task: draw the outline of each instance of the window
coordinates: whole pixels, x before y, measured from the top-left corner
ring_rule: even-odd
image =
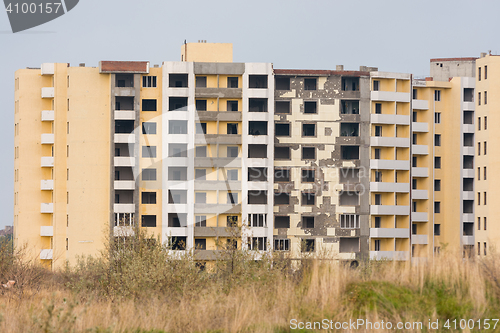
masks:
[[[488,129],[487,128],[487,116],[485,116],[484,119],[484,130]]]
[[[302,137],[312,137],[316,136],[315,130],[316,128],[316,124],[302,124]]]
[[[142,192],[141,195],[141,203],[144,204],[156,204],[156,192]]]
[[[238,77],[228,77],[227,80],[227,88],[238,88]]]
[[[157,156],[156,150],[156,146],[142,146],[142,157],[145,158],[156,158]]]
[[[478,92],[478,105],[481,105],[481,92]]]
[[[227,180],[232,181],[237,181],[238,179],[238,171],[237,169],[233,169],[231,170],[227,170]]]
[[[481,243],[479,241],[477,244],[477,254],[480,255],[481,254],[480,247]]]
[[[231,112],[238,111],[238,101],[228,100],[227,103],[227,111],[233,111]]]
[[[261,135],[267,135],[268,123],[267,121],[249,121],[248,124],[248,134],[256,136]]]
[[[436,124],[440,124],[441,122],[441,113],[439,112],[435,112],[435,122]]]
[[[289,251],[290,249],[290,239],[275,239],[274,242],[274,250],[277,251]]]
[[[375,126],[375,136],[377,137],[381,137],[382,135],[382,126]]]
[[[274,182],[286,182],[290,181],[290,170],[285,168],[275,168],[274,173]]]
[[[173,88],[188,87],[188,74],[182,73],[178,74],[170,73],[169,76],[169,87]]]
[[[441,167],[441,157],[435,157],[434,160],[434,165],[435,169],[440,169]]]
[[[196,76],[196,82],[195,84],[197,88],[203,88],[207,87],[207,77],[205,76]]]
[[[477,192],[477,204],[480,205],[481,205],[481,193],[479,192]]]
[[[485,167],[487,166],[483,167],[483,179],[486,180],[487,178],[487,167]]]
[[[311,114],[316,114],[317,112],[317,102],[315,101],[305,101],[304,104],[304,113]]]
[[[381,194],[375,194],[375,205],[381,205]]]
[[[380,159],[380,154],[381,150],[379,148],[375,148],[375,159]]]
[[[156,169],[142,169],[142,180],[145,181],[156,181],[157,177],[156,176]]]
[[[187,191],[185,190],[168,190],[168,203],[171,204],[183,204],[187,203]]]
[[[186,134],[188,133],[187,128],[187,121],[185,120],[169,120],[169,134]]]
[[[195,216],[195,227],[206,227],[206,216],[204,215],[198,215],[200,216]]]
[[[314,228],[314,216],[302,216],[302,228]]]
[[[380,103],[376,103],[375,106],[375,113],[377,114],[381,114],[382,112],[382,104]]]
[[[301,246],[302,248],[302,252],[314,252],[315,250],[315,239],[303,239],[302,242]]]
[[[187,111],[188,99],[187,97],[169,97],[169,111]]]
[[[487,230],[487,219],[485,216],[483,220],[484,221],[483,226],[484,230]]]
[[[484,69],[484,78],[486,81],[487,77],[487,67],[485,64]]]
[[[207,111],[207,100],[196,100],[196,111]]]
[[[275,216],[274,219],[274,228],[290,228],[290,217],[288,216]]]
[[[418,229],[417,231],[418,227],[416,223],[412,223],[412,235],[417,235]]]
[[[416,100],[418,95],[417,94],[417,89],[413,89],[413,95],[412,99]]]
[[[481,130],[481,117],[478,117],[478,130]]]
[[[195,169],[195,178],[198,180],[206,180],[206,169]]]
[[[227,204],[237,204],[238,202],[238,193],[228,192],[227,195]]]
[[[439,134],[435,134],[435,146],[441,146],[441,135]]]
[[[434,212],[437,213],[441,213],[441,209],[440,209],[441,207],[440,202],[436,202],[438,201],[434,202]]]
[[[275,160],[290,160],[291,156],[290,147],[279,147],[275,146],[274,156]]]
[[[484,192],[483,195],[483,199],[484,205],[487,205],[487,192]]]
[[[228,123],[227,126],[227,134],[238,134],[238,123]]]
[[[145,88],[153,88],[157,87],[157,77],[155,76],[143,76],[143,85],[141,85]]]
[[[290,124],[288,123],[276,123],[275,126],[275,136],[290,136]]]
[[[290,78],[288,77],[282,77],[276,76],[275,79],[275,89],[278,90],[290,90]]]
[[[266,227],[267,225],[267,214],[248,214],[248,225],[251,227]]]
[[[238,157],[239,151],[238,147],[236,146],[228,146],[227,149],[227,157],[236,158]]]
[[[302,159],[315,159],[315,147],[302,147]]]
[[[478,230],[481,230],[481,219],[479,216],[477,219],[477,224]]]
[[[252,240],[250,244],[249,245],[249,249],[251,250],[255,250],[266,251],[267,247],[267,237],[252,237]]]
[[[141,218],[141,226],[144,227],[156,227],[156,215],[142,215]]]
[[[267,158],[267,145],[263,144],[249,144],[248,147],[248,158]]]
[[[267,204],[268,197],[267,195],[267,191],[263,190],[249,190],[248,193],[248,204],[256,205],[260,205]]]
[[[382,172],[380,171],[375,171],[375,182],[382,182]]]
[[[157,111],[157,100],[155,99],[143,99],[142,102],[142,111]]]
[[[374,251],[380,251],[380,240],[374,240]]]
[[[205,192],[196,192],[195,195],[195,203],[198,204],[206,204],[206,197],[207,197]]]
[[[249,112],[268,112],[268,99],[266,98],[249,98]]]
[[[249,75],[249,88],[254,89],[264,89],[268,87],[268,76],[266,75]]]
[[[374,226],[376,228],[381,228],[381,217],[379,216],[377,217],[375,217],[375,221]]]
[[[311,183],[315,181],[315,170],[313,169],[303,169],[302,172],[302,182],[305,183]]]
[[[313,205],[315,205],[315,193],[309,192],[303,192],[302,195],[302,206]]]
[[[487,245],[486,244],[488,243],[484,242],[483,245],[483,252],[486,257],[487,253],[487,247],[486,249]],[[486,66],[485,67],[486,69]]]
[[[316,84],[316,78],[305,78],[304,81],[304,90],[315,90],[317,89]]]
[[[198,250],[206,250],[206,239],[195,239],[195,249]]]
[[[484,145],[484,155],[488,154],[487,153],[487,143],[485,140],[483,147]]]
[[[484,105],[488,104],[487,103],[487,91],[484,91]]]
[[[418,119],[417,115],[418,117],[418,113],[415,111],[413,111],[412,114],[412,120],[413,122],[417,122],[418,120],[416,119]]]
[[[207,134],[207,123],[197,123],[196,126],[196,134]]]
[[[142,125],[142,134],[148,134],[146,135],[156,134],[156,123],[152,122],[143,122]]]
[[[440,231],[440,224],[434,224],[434,235],[439,236],[441,234]]]
[[[434,191],[441,191],[441,180],[436,179],[435,181],[434,179]]]
[[[481,142],[478,142],[478,156],[482,155],[481,154]]]
[[[373,91],[379,91],[380,80],[379,82],[379,80],[373,80]]]
[[[168,180],[175,181],[186,181],[187,179],[187,167],[169,167],[168,170]]]
[[[481,67],[478,67],[478,81],[481,81]]]
[[[355,229],[359,228],[359,215],[351,214],[341,214],[340,216],[339,214],[340,220],[340,228],[343,229]]]
[[[195,151],[195,156],[198,157],[207,157],[207,146],[196,146]]]
[[[181,251],[186,250],[187,238],[187,237],[180,236],[170,237],[170,245],[172,250],[177,250]]]
[[[477,168],[478,181],[481,180],[480,173],[480,167]]]
[[[275,114],[289,114],[290,112],[290,101],[276,101],[275,104]]]
[[[168,145],[169,153],[169,157],[187,157],[187,144],[172,144],[172,143]]]
[[[434,93],[434,101],[440,101],[441,99],[441,91],[439,90],[435,90]]]
[[[417,135],[418,134],[414,133],[412,135],[412,144],[415,144],[413,145],[417,144]]]

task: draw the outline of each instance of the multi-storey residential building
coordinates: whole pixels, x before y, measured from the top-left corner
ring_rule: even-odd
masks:
[[[491,92],[497,89],[498,58],[488,55],[477,60],[473,58],[431,59],[431,76],[421,81],[408,74],[381,72],[376,68],[362,66],[358,71],[346,71],[339,65],[335,71],[273,69],[270,63],[232,63],[232,44],[200,43],[183,44],[180,62],[164,62],[161,67],[144,62],[102,61],[98,67],[71,67],[67,64],[44,64],[38,69],[22,69],[15,73],[15,244],[26,244],[47,266],[75,262],[77,255],[97,255],[109,237],[131,235],[137,225],[172,245],[173,254],[195,248],[197,261],[217,259],[219,250],[230,245],[241,249],[287,251],[292,258],[314,255],[349,261],[370,259],[425,260],[447,246],[482,255],[499,240],[487,203],[495,198],[494,175],[486,172],[494,161],[495,137],[487,128],[495,125],[495,116],[487,112],[497,102]]]

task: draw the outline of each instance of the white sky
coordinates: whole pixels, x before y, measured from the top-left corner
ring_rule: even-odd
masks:
[[[268,0],[234,1],[176,1],[154,0],[135,1],[125,0],[82,0],[73,10],[58,19],[21,33],[12,34],[6,13],[0,13],[0,98],[4,117],[0,134],[0,211],[4,212],[0,219],[0,229],[13,223],[13,200],[14,70],[26,67],[38,67],[45,62],[68,62],[75,66],[82,62],[95,67],[100,60],[149,60],[153,64],[180,59],[180,48],[185,39],[190,43],[202,39],[212,42],[233,42],[234,62],[273,62],[275,68],[332,69],[338,64],[343,64],[345,69],[358,69],[362,65],[378,67],[382,71],[405,72],[420,76],[429,75],[429,58],[477,56],[489,50],[495,54],[499,54],[500,0],[465,1],[461,0],[409,0],[279,1]]]

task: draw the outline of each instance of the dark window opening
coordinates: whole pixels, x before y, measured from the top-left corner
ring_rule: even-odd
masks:
[[[311,183],[315,181],[315,170],[313,169],[303,169],[302,172],[302,182],[307,183]]]
[[[311,192],[303,192],[302,195],[302,204],[303,206],[308,205],[315,205],[315,202],[316,194]]]
[[[187,126],[187,121],[185,120],[169,120],[169,134],[186,134],[188,133]]]
[[[315,78],[305,78],[304,81],[304,90],[316,90],[317,88],[317,79]]]
[[[341,153],[342,159],[347,160],[355,160],[359,159],[359,146],[341,146]]]
[[[379,91],[380,81],[378,80],[373,80],[373,91]]]
[[[316,124],[302,124],[302,136],[305,137],[312,137],[316,136]]]
[[[199,111],[207,111],[207,100],[196,100],[196,110]]]
[[[301,245],[301,251],[304,252],[314,252],[315,250],[315,240],[313,239],[303,239]]]
[[[473,102],[474,100],[474,89],[472,88],[464,88],[463,93],[463,101],[466,102]]]
[[[146,134],[148,135],[152,134],[156,134],[157,130],[156,130],[157,128],[156,123],[152,122],[143,122],[142,125],[142,134]]]
[[[185,213],[168,213],[168,227],[186,227],[187,225],[187,214]]]
[[[290,228],[290,217],[288,216],[275,216],[274,219],[274,228]]]
[[[286,168],[275,168],[274,173],[274,182],[289,182],[290,180],[290,170]]]
[[[156,215],[142,215],[141,218],[141,226],[144,227],[156,227]]]
[[[249,112],[268,112],[268,102],[267,98],[249,98]]]
[[[290,194],[288,193],[275,192],[274,195],[274,205],[289,205],[290,201]]]
[[[304,104],[304,113],[312,114],[316,114],[317,112],[317,102],[315,101],[305,101]]]
[[[238,108],[238,101],[234,101],[230,100],[232,101],[227,101],[227,111],[239,111]]]
[[[267,135],[267,129],[268,125],[267,121],[249,121],[249,135],[256,135],[254,136],[261,135]]]
[[[238,227],[238,216],[231,215],[226,217],[226,226],[231,228],[234,227]]]
[[[473,169],[474,163],[474,156],[469,156],[465,155],[467,156],[463,156],[463,168],[466,169]]]
[[[263,167],[249,167],[248,170],[248,181],[267,181],[267,168]]]
[[[359,114],[359,101],[357,100],[345,100],[341,101],[341,114]]]
[[[205,76],[197,76],[196,79],[196,87],[199,88],[203,88],[207,87],[207,77]]]
[[[134,121],[132,120],[115,120],[115,133],[128,134],[133,132],[134,130]]]
[[[248,147],[248,158],[267,158],[267,145],[259,144],[249,144]]]
[[[315,151],[315,147],[302,147],[302,159],[314,159],[316,158]]]
[[[473,236],[474,234],[473,227],[473,223],[463,223],[463,235],[466,236]]]
[[[375,106],[375,113],[378,114],[382,114],[382,104],[380,103],[376,103]]]
[[[143,99],[142,102],[142,111],[157,111],[157,100],[155,99]]]
[[[434,166],[436,169],[440,169],[441,167],[441,157],[435,157],[434,160]]]
[[[141,203],[144,204],[156,204],[156,192],[142,192],[141,195]]]
[[[115,110],[121,110],[130,111],[134,110],[134,97],[124,97],[119,96],[115,97]]]
[[[197,123],[196,126],[196,134],[207,134],[207,123]]]
[[[440,229],[441,225],[439,224],[434,224],[434,235],[438,236],[441,235],[441,227]]]
[[[256,89],[257,89],[264,88],[262,89],[268,88],[268,76],[266,75],[249,75],[249,88]]]
[[[229,135],[234,134],[234,135],[238,134],[238,123],[227,123],[227,134]]]
[[[187,157],[187,144],[175,144],[171,143],[168,147],[169,151],[169,157]]]
[[[249,190],[248,193],[248,204],[267,204],[267,191],[263,190]]]
[[[359,193],[357,192],[348,191],[344,191],[340,194],[339,199],[339,205],[344,206],[354,206],[359,205]]]
[[[341,129],[340,127],[341,132],[341,136],[350,136],[355,137],[359,136],[359,123],[341,123]]]
[[[228,77],[227,80],[227,88],[238,88],[238,77]]]
[[[314,228],[314,216],[302,216],[302,228]]]
[[[342,253],[346,253],[359,252],[359,238],[353,238],[341,237],[339,240],[339,252]]]
[[[463,145],[466,147],[473,147],[474,145],[474,134],[472,133],[464,133],[463,136],[463,141],[464,139]]]
[[[357,77],[342,77],[342,90],[345,91],[358,91],[359,89],[359,78]]]
[[[206,239],[195,239],[195,249],[198,250],[206,250]]]
[[[187,111],[188,99],[187,97],[169,97],[169,111]]]
[[[275,160],[290,160],[290,155],[291,151],[290,147],[275,147],[274,156]]]
[[[275,89],[278,90],[290,90],[290,78],[288,77],[282,77],[276,76],[275,79]]]
[[[275,136],[290,136],[290,124],[288,123],[275,123]]]
[[[466,124],[473,124],[474,112],[472,111],[464,111],[463,114],[463,123]]]
[[[157,77],[155,76],[143,76],[143,87],[149,88],[150,87],[157,87]]]
[[[278,114],[289,114],[290,112],[290,101],[276,101],[275,104],[275,113]]]
[[[170,204],[186,204],[187,202],[187,190],[168,190],[169,205]]]
[[[188,87],[188,74],[169,74],[169,87],[174,88],[184,87]]]
[[[116,87],[134,87],[134,75],[132,74],[116,74],[115,79],[115,83]]]
[[[171,238],[171,243],[170,245],[172,250],[186,250],[187,241],[187,237],[176,236]]]
[[[227,157],[233,158],[237,158],[239,153],[239,149],[238,147],[230,146],[228,147],[227,148]]]

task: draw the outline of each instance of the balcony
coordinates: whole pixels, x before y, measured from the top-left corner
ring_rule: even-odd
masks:
[[[409,253],[408,251],[370,251],[370,259],[373,260],[395,260],[402,261],[407,260],[410,258]]]
[[[393,170],[409,170],[410,166],[410,161],[408,160],[389,160],[377,159],[373,159],[371,160],[370,161],[370,168],[372,169]]]
[[[462,199],[465,200],[474,200],[475,198],[474,191],[463,191],[462,194]]]
[[[135,143],[135,136],[133,133],[127,134],[121,134],[115,133],[114,136],[114,142],[117,143]]]
[[[463,102],[463,110],[475,110],[475,102]]]
[[[412,145],[412,154],[415,155],[428,155],[428,146],[426,145]]]
[[[195,89],[195,98],[222,98],[237,99],[242,98],[242,88],[206,88],[199,87]]]
[[[54,121],[55,117],[55,114],[53,110],[45,110],[41,112],[41,121]]]
[[[54,157],[41,157],[41,167],[53,167],[54,165]]]
[[[410,206],[396,205],[370,205],[370,214],[375,215],[408,215]]]
[[[53,250],[51,249],[42,249],[40,252],[40,259],[43,260],[52,260],[53,258]]]
[[[117,167],[131,167],[135,166],[135,158],[133,157],[128,157],[130,156],[124,157],[123,156],[117,157],[115,155],[114,160],[114,166]]]
[[[465,155],[474,156],[475,152],[475,148],[474,147],[470,147],[468,146],[466,147],[462,147],[462,154]]]
[[[410,117],[407,115],[385,114],[372,114],[370,115],[371,121],[371,123],[376,124],[390,124],[405,125],[409,125],[410,123]]]
[[[41,180],[41,190],[54,190],[54,181],[52,180]]]
[[[474,236],[462,236],[462,241],[463,245],[475,245],[475,243]]]
[[[428,101],[426,100],[414,100],[416,99],[412,100],[412,107],[413,109],[424,110],[428,110]]]
[[[240,236],[239,231],[236,235],[231,229],[232,228],[222,227],[195,227],[194,230],[194,236],[197,237],[223,237]]]
[[[412,125],[412,131],[415,132],[428,132],[428,123],[420,122],[413,122]]]
[[[236,122],[242,121],[242,112],[238,111],[223,111],[219,112],[215,111],[197,111],[197,114],[200,121],[238,121]]]
[[[370,145],[372,146],[387,147],[402,147],[406,148],[410,146],[410,139],[408,138],[386,137],[371,137],[370,140]]]
[[[54,134],[41,134],[41,144],[54,144]]]
[[[115,202],[114,207],[114,212],[117,213],[135,213],[135,204],[131,203],[126,204],[122,204],[118,203],[117,205]]]
[[[392,192],[409,193],[409,187],[410,189],[409,183],[404,183],[384,182],[371,182],[370,185],[370,191],[373,192]]]
[[[54,98],[54,87],[45,87],[41,89],[41,98]]]
[[[41,66],[41,75],[54,75],[55,69],[55,64],[53,63],[43,63]]]
[[[237,181],[226,181],[222,180],[217,181],[205,180],[196,180],[194,183],[194,189],[201,191],[209,191],[214,190],[225,191],[229,190],[234,191],[240,191],[242,182],[241,180]]]
[[[195,204],[194,207],[194,213],[197,214],[205,213],[208,214],[214,214],[235,213],[241,213],[241,204],[231,205],[233,204]]]
[[[462,216],[462,222],[464,222],[473,223],[474,221],[474,214],[472,213],[463,213]]]
[[[200,157],[196,157],[194,160],[194,167],[206,167],[206,168],[210,167],[218,168],[225,167],[230,168],[228,167],[233,167],[237,168],[241,167],[241,158],[220,158]]]
[[[49,214],[54,212],[53,203],[41,203],[41,213],[47,213]]]
[[[370,237],[375,238],[408,238],[409,236],[409,229],[405,228],[370,228]]]
[[[427,245],[428,243],[428,236],[426,235],[412,235],[411,238],[411,243],[414,244]]]
[[[414,222],[428,222],[428,213],[426,212],[411,212],[411,220]]]
[[[43,237],[52,237],[53,235],[53,226],[41,226],[40,229],[40,236]]]
[[[462,169],[462,174],[463,178],[475,178],[475,170],[473,169]]]
[[[465,133],[474,133],[475,131],[475,126],[472,124],[462,124],[462,132]]]
[[[429,174],[428,168],[424,167],[412,167],[412,177],[416,178],[417,177],[428,177],[428,173]]]
[[[135,181],[131,180],[132,181],[124,180],[115,180],[114,183],[114,189],[117,190],[135,190]]]
[[[135,111],[119,111],[115,110],[114,112],[114,116],[115,120],[135,120],[136,115]]]
[[[381,91],[372,91],[371,94],[371,100],[374,101],[389,101],[404,102],[409,103],[410,101],[410,93],[399,92]]]
[[[231,144],[238,145],[242,143],[242,139],[240,134],[208,134],[204,135],[202,134],[198,134],[196,135],[195,136],[195,144]]]
[[[131,97],[135,96],[135,88],[133,87],[115,87],[115,96]]]
[[[426,190],[417,190],[413,189],[412,192],[412,199],[423,200],[429,199],[428,198],[428,191]]]
[[[114,237],[125,237],[134,236],[135,234],[134,227],[130,226],[116,226],[114,227],[113,228],[113,233]]]

